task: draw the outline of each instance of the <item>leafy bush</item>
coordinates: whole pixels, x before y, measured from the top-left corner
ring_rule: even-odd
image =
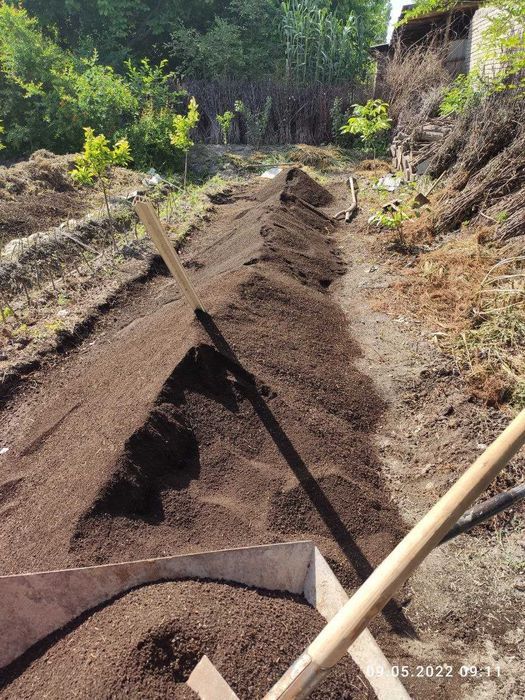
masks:
[[[58,134],[71,132],[71,124],[74,129],[69,138],[69,144],[76,144],[80,128],[88,125],[96,131],[107,133],[111,138],[125,122],[130,120],[137,109],[138,103],[129,86],[111,67],[98,64],[96,53],[89,59],[83,59],[78,67],[69,66],[65,73],[66,85],[60,88],[60,110],[54,121]]]
[[[184,187],[186,186],[187,178],[188,154],[190,148],[195,144],[191,137],[191,132],[197,125],[200,117],[196,100],[193,96],[189,102],[187,115],[177,114],[173,117],[172,124],[172,132],[170,138],[172,145],[176,148],[180,150],[185,154],[184,175]]]
[[[272,99],[269,95],[265,100],[264,108],[260,111],[253,111],[238,99],[235,103],[235,110],[244,117],[246,128],[247,143],[258,148],[262,143],[267,130],[271,112],[272,104]]]
[[[226,145],[228,142],[228,138],[232,123],[235,116],[234,112],[228,110],[221,114],[217,113],[216,119],[220,129],[223,142]]]
[[[116,165],[126,166],[131,160],[131,153],[129,145],[126,139],[119,139],[112,148],[104,133],[96,136],[92,128],[84,128],[85,136],[83,151],[75,160],[76,167],[71,172],[72,179],[79,184],[90,185],[98,180],[105,184],[108,177],[110,168]]]
[[[365,105],[353,104],[353,116],[350,117],[345,125],[341,127],[341,133],[360,135],[361,139],[367,149],[373,148],[375,158],[375,151],[378,145],[379,137],[381,133],[389,130],[391,125],[391,120],[388,115],[388,104],[379,99],[374,100],[369,100]]]
[[[181,164],[180,153],[175,150],[171,141],[173,122],[173,112],[167,108],[155,110],[152,105],[147,105],[137,119],[117,134],[128,139],[133,156],[135,167],[146,170],[152,167],[159,169],[170,169],[179,168]]]
[[[5,132],[5,128],[3,125],[1,121],[0,122],[0,136]],[[5,149],[5,145],[0,141],[0,150]]]
[[[185,90],[174,90],[176,75],[167,69],[168,62],[165,58],[156,65],[152,64],[149,59],[143,58],[136,66],[130,58],[125,63],[127,74],[127,82],[132,94],[137,101],[140,110],[146,107],[151,107],[155,110],[161,110],[165,108],[173,109],[178,106],[182,97],[186,95]]]
[[[77,183],[83,185],[91,185],[98,181],[103,193],[109,221],[112,222],[107,190],[107,185],[111,167],[116,165],[127,166],[131,160],[131,154],[129,144],[126,139],[119,139],[112,148],[104,134],[95,135],[94,130],[88,127],[84,129],[85,139],[83,151],[76,159],[75,163],[76,167],[71,172],[71,178]]]
[[[458,75],[444,95],[439,110],[441,116],[447,116],[453,114],[461,114],[474,104],[477,99],[481,97],[482,90],[479,87],[479,82],[477,76],[473,73],[466,75]]]

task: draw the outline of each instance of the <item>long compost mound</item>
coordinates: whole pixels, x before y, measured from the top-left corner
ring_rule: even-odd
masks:
[[[383,481],[370,440],[383,407],[368,379],[353,366],[360,350],[348,335],[346,318],[330,296],[329,286],[345,268],[332,239],[334,224],[318,207],[330,201],[330,194],[299,169],[285,171],[251,197],[221,205],[221,217],[193,236],[185,253],[197,289],[209,313],[197,319],[183,304],[174,282],[158,278],[154,306],[73,359],[44,399],[36,399],[24,421],[26,428],[7,456],[3,495],[0,553],[4,572],[90,564],[295,539],[314,539],[345,584],[358,585],[389,550],[400,535],[400,521]]]
[[[114,602],[82,618],[35,649],[28,656],[12,666],[0,686],[0,697],[18,699],[39,697],[60,698],[116,698],[128,697],[193,699],[198,696],[184,684],[204,653],[210,658],[241,700],[261,698],[323,626],[325,620],[298,596],[260,591],[222,583],[185,581],[161,583],[132,591]],[[322,688],[310,697],[339,700],[375,697],[367,683],[358,677],[358,669],[347,656],[336,668]]]

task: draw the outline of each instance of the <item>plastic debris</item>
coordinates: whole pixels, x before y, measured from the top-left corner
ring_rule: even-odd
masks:
[[[399,188],[404,183],[404,179],[401,177],[388,174],[378,179],[376,184],[372,185],[374,189],[380,189],[392,192]]]
[[[278,167],[274,167],[269,169],[262,173],[261,177],[264,178],[271,179],[275,178],[278,174],[282,172],[282,168]]]

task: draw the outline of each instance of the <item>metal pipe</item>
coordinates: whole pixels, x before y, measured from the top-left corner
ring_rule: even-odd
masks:
[[[454,538],[460,534],[467,532],[475,526],[525,499],[525,483],[513,488],[507,491],[494,496],[468,510],[458,521],[441,541],[440,545]]]
[[[499,437],[495,440],[374,571],[350,599],[328,623],[319,634],[264,698],[264,700],[300,700],[307,697],[336,663],[346,654],[348,649],[373,618],[386,604],[427,556],[441,541],[451,528],[525,443],[525,410],[522,410]]]

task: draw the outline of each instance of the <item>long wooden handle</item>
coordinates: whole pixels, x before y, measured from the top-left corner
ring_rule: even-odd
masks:
[[[174,248],[165,231],[159,218],[150,202],[137,200],[134,205],[135,210],[140,218],[150,236],[154,242],[159,252],[171,273],[177,281],[186,299],[194,311],[197,310],[205,311],[205,310],[184,269]]]
[[[487,487],[499,472],[525,443],[525,410],[522,410],[504,431],[484,452],[375,570],[334,618],[330,621],[306,650],[265,697],[264,700],[289,700],[306,698],[328,672],[346,653],[348,648],[366,627],[370,621],[385,605],[461,516]]]

